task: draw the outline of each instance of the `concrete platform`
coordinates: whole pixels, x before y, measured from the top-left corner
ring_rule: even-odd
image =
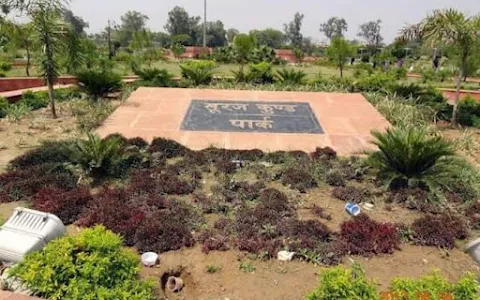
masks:
[[[111,115],[96,132],[102,136],[114,133],[120,133],[127,137],[141,137],[149,141],[156,137],[170,138],[196,150],[212,146],[230,149],[260,149],[265,151],[294,150],[312,151],[317,147],[331,146],[341,155],[355,154],[366,149],[372,149],[370,131],[375,130],[383,130],[390,125],[380,113],[360,94],[293,92],[247,91],[233,90],[185,89],[161,88],[139,88],[130,98]],[[193,108],[196,102],[196,109],[204,109],[193,116],[189,116]],[[308,122],[304,122],[309,116],[313,118]],[[310,107],[300,113],[305,106]],[[192,122],[200,126],[192,127]],[[317,124],[317,128],[308,128]],[[288,133],[279,131],[294,131]]]

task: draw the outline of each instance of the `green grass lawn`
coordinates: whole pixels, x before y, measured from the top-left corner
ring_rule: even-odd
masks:
[[[273,66],[274,70],[278,70],[284,68],[289,68],[303,71],[307,74],[307,78],[311,79],[315,78],[318,73],[321,73],[323,77],[339,76],[339,72],[337,68],[325,66],[318,66],[311,64],[304,64],[306,65],[284,66]],[[163,68],[176,76],[180,76],[180,67],[178,62],[159,61],[151,65],[152,67]],[[231,71],[240,69],[238,64],[219,64],[217,68],[214,70],[214,74],[220,76],[225,76],[232,75]],[[133,75],[133,73],[128,65],[123,63],[116,63],[114,67],[114,71],[124,76],[127,75]],[[7,77],[26,76],[25,69],[22,65],[19,67],[15,67],[5,74]],[[438,87],[445,88],[455,88],[455,81],[446,81],[444,82],[434,82],[433,84]],[[464,82],[462,85],[462,89],[480,89],[480,84]],[[353,76],[353,70],[348,67],[344,71],[344,76]],[[38,76],[39,73],[37,69],[33,66],[30,71],[32,76]],[[422,79],[418,78],[408,78],[406,82],[415,82],[419,83]]]

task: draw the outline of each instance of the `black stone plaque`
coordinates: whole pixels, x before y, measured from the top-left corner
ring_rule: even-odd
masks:
[[[192,100],[189,108],[181,126],[181,130],[190,131],[214,131],[237,132],[291,133],[297,133],[320,134],[324,133],[317,119],[308,103],[296,102],[276,102],[254,101],[232,101],[210,100]]]

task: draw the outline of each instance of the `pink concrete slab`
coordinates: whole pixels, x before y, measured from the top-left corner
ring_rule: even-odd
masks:
[[[156,137],[162,137],[175,140],[193,149],[197,150],[213,146],[231,149],[260,149],[265,151],[294,150],[312,151],[317,147],[331,147],[337,150],[341,155],[350,155],[374,148],[369,142],[373,139],[370,133],[373,130],[383,130],[390,125],[380,113],[360,94],[256,91],[201,89],[147,88],[138,88],[128,100],[111,115],[96,132],[102,136],[115,133],[120,133],[129,138],[139,136],[149,141]],[[244,132],[196,131],[187,131],[181,130],[182,123],[192,100],[248,101],[283,102],[308,102],[321,125],[325,134],[256,133]]]

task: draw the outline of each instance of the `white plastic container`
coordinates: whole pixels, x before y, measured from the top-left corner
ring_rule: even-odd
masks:
[[[159,257],[158,254],[152,252],[148,252],[141,255],[141,260],[143,264],[147,267],[152,267],[156,264]]]
[[[17,263],[21,261],[25,255],[31,252],[40,250],[44,248],[48,242],[66,234],[66,227],[58,217],[54,215],[25,208],[16,208],[13,214],[0,229],[0,261]]]
[[[466,246],[465,251],[465,252],[469,254],[474,261],[479,264],[480,264],[480,239],[478,239],[471,242]]]

